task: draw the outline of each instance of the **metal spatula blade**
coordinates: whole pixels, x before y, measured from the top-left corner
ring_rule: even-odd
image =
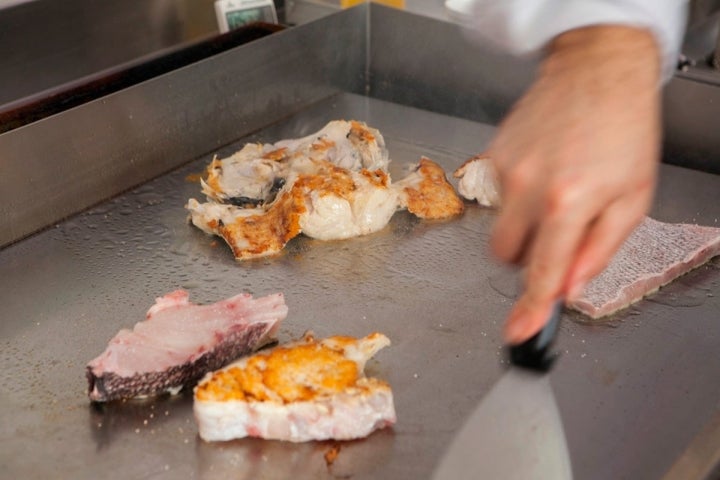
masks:
[[[549,349],[558,327],[560,304],[558,304],[545,328],[534,337],[520,346],[511,348],[511,367],[478,405],[451,444],[433,476],[434,480],[491,479],[572,479],[572,471],[564,431],[547,372],[552,365],[553,357]]]

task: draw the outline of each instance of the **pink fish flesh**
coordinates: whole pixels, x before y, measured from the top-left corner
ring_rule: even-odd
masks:
[[[646,217],[621,247],[605,270],[587,285],[581,298],[567,305],[593,318],[599,318],[613,313],[628,306],[689,271],[700,266],[715,256],[720,254],[720,228],[688,224],[675,224],[665,223]]]
[[[180,390],[184,386],[192,386],[207,372],[217,369],[242,356],[252,352],[272,341],[288,310],[281,292],[255,299],[249,294],[240,294],[210,305],[196,305],[190,302],[187,291],[178,290],[156,299],[156,303],[148,310],[145,320],[137,323],[132,330],[124,329],[119,331],[102,354],[88,363],[86,373],[89,384],[88,394],[91,400],[100,402],[139,396],[148,396]]]

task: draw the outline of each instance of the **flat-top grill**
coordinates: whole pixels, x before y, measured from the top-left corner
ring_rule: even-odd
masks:
[[[9,478],[323,478],[384,479],[427,478],[462,422],[503,371],[500,326],[517,293],[517,273],[498,264],[489,253],[488,240],[495,212],[470,204],[460,219],[427,223],[401,211],[377,234],[334,243],[295,238],[280,257],[237,263],[225,245],[186,223],[185,201],[201,194],[196,178],[215,154],[228,155],[248,141],[272,141],[309,134],[333,119],[360,119],[383,132],[392,160],[391,174],[398,179],[405,164],[426,154],[450,172],[488,144],[494,121],[531,73],[531,67],[509,62],[494,73],[468,63],[466,55],[486,55],[465,45],[455,26],[376,6],[365,6],[269,37],[0,136],[0,161],[4,174],[0,211],[6,228],[0,253],[1,376],[0,471]],[[281,342],[297,338],[310,328],[319,335],[384,333],[394,342],[368,365],[369,374],[389,381],[395,394],[398,423],[363,440],[343,443],[331,466],[324,456],[335,442],[295,444],[250,439],[208,444],[197,437],[190,394],[93,406],[86,397],[85,364],[103,350],[110,337],[141,319],[155,297],[177,288],[188,289],[194,302],[208,303],[244,290],[259,295],[282,291],[291,310],[279,333]],[[716,438],[720,371],[718,316],[720,309],[720,263],[717,258],[644,301],[600,323],[587,324],[581,316],[567,313],[558,343],[563,355],[551,377],[577,478],[658,478],[671,468],[704,428],[704,438]],[[652,215],[662,221],[718,224],[720,176],[664,164]],[[460,57],[443,58],[443,65],[457,65],[463,75],[429,72],[425,79],[414,73],[428,62],[430,38],[439,39]],[[390,46],[403,32],[424,30],[429,38],[391,54]],[[471,84],[487,86],[491,101],[479,93],[463,99]],[[502,83],[500,76],[519,68],[515,81]],[[416,54],[391,63],[390,57],[411,51]],[[488,66],[501,60],[487,52]],[[358,50],[343,51],[356,40]],[[18,183],[6,190],[10,176]]]

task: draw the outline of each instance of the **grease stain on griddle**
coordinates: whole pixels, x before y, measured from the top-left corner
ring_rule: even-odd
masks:
[[[340,441],[335,440],[297,443],[253,438],[246,438],[220,442],[211,442],[197,441],[195,451],[199,470],[200,478],[210,480],[231,478],[236,479],[281,478],[346,479],[357,477],[366,478],[375,478],[379,470],[389,462],[395,448],[395,434],[391,427],[374,432],[364,439]]]
[[[492,289],[503,297],[513,300],[519,298],[523,288],[522,276],[519,270],[512,270],[504,269],[492,275],[488,278],[488,283]]]
[[[708,298],[713,296],[712,292],[717,280],[718,266],[718,256],[715,259],[675,280],[667,285],[662,287],[656,292],[650,295],[646,298],[649,302],[674,307],[688,308],[703,305]]]
[[[566,308],[564,312],[567,318],[571,321],[580,325],[608,328],[614,329],[618,328],[626,322],[630,316],[636,316],[642,313],[634,307],[632,306],[628,308],[602,318],[594,319],[580,312]]]
[[[688,289],[690,290],[678,291],[661,291],[646,298],[650,302],[673,307],[696,307],[704,304],[707,297],[707,293],[698,289]]]

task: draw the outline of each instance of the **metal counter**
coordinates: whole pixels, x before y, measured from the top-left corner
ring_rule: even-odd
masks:
[[[427,479],[463,420],[503,372],[499,329],[517,294],[518,274],[496,263],[488,252],[488,236],[496,213],[469,203],[460,219],[427,222],[400,211],[380,233],[345,241],[325,242],[296,237],[278,257],[238,263],[224,243],[187,224],[186,200],[201,195],[196,178],[215,153],[226,156],[248,141],[269,141],[306,135],[339,118],[364,120],[383,132],[391,155],[393,178],[400,178],[405,164],[427,154],[450,171],[486,145],[494,130],[490,124],[393,102],[391,92],[414,79],[387,60],[385,70],[358,66],[327,38],[358,38],[357,50],[370,53],[374,65],[383,65],[383,23],[377,17],[367,45],[363,28],[346,28],[369,10],[364,7],[244,47],[0,137],[1,193],[9,180],[5,172],[25,161],[27,177],[16,173],[11,179],[33,190],[41,181],[32,169],[50,161],[40,153],[57,152],[55,195],[63,186],[75,195],[73,209],[90,208],[0,249],[0,478],[187,478],[212,479],[296,478]],[[285,342],[312,328],[318,335],[384,333],[394,342],[368,364],[368,374],[387,380],[393,388],[399,423],[362,440],[342,443],[337,459],[329,468],[323,457],[333,442],[295,444],[251,439],[209,444],[198,438],[189,394],[93,407],[86,397],[85,364],[103,350],[115,332],[141,320],[155,297],[177,288],[189,289],[193,302],[208,303],[244,291],[259,295],[283,291],[290,311],[278,335]],[[581,316],[566,312],[558,344],[563,354],[551,378],[565,427],[576,479],[656,479],[668,471],[702,431],[704,437],[720,411],[720,262],[717,258],[641,302],[603,322],[586,323]],[[720,176],[664,164],[652,215],[659,220],[720,225]],[[485,65],[460,64],[467,85],[512,89],[487,73],[494,56]],[[415,21],[445,32],[446,25],[387,17],[393,32],[411,30]],[[420,98],[429,98],[452,82],[435,71]],[[112,176],[112,180],[82,198],[92,180],[72,169]],[[266,58],[274,59],[230,89],[233,77]],[[46,193],[42,201],[57,214],[69,215]],[[489,117],[505,108],[502,102],[486,103]],[[2,201],[0,218],[8,222],[15,218]],[[428,61],[413,56],[404,65],[419,68]],[[370,85],[380,98],[364,95],[358,85]],[[299,35],[309,42],[290,55]],[[316,70],[325,61],[336,69]]]

